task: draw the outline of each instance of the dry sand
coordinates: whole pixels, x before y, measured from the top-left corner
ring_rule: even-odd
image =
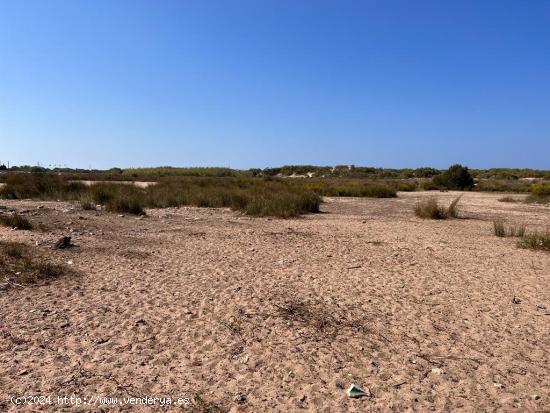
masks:
[[[72,209],[64,202],[1,201],[1,205],[33,210],[26,215],[51,227],[48,232],[0,230],[0,239],[23,241],[59,262],[71,260],[81,276],[58,279],[49,284],[0,292],[0,411],[138,411],[162,411],[159,406],[15,406],[5,400],[14,395],[91,396],[111,397],[161,395],[202,399],[204,411],[260,412],[314,412],[425,411],[505,412],[550,411],[550,254],[516,248],[516,240],[492,235],[492,219],[499,218],[528,225],[528,231],[550,225],[550,207],[497,202],[501,194],[466,193],[462,199],[462,219],[442,221],[420,220],[411,212],[417,199],[428,193],[400,193],[397,199],[327,199],[322,213],[291,220],[248,218],[227,210],[189,208],[150,210],[146,219]],[[55,240],[71,231],[77,247],[62,251],[50,249]],[[349,400],[345,389],[353,382],[370,392],[370,397]],[[456,194],[435,194],[447,203]]]

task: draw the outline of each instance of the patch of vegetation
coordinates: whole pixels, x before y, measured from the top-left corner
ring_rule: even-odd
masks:
[[[493,231],[496,236],[501,237],[524,237],[525,235],[526,228],[524,224],[516,225],[506,225],[503,220],[494,220],[493,223]]]
[[[253,168],[246,170],[240,170],[221,167],[206,168],[202,167],[171,167],[137,168],[123,169],[114,167],[106,170],[73,168],[48,168],[36,166],[22,165],[9,168],[11,172],[62,174],[68,179],[73,180],[117,181],[124,180],[157,180],[163,177],[172,176],[231,177],[258,177],[279,176],[284,177],[295,175],[334,178],[389,179],[431,178],[439,174],[443,171],[429,167],[397,169],[350,165],[322,166],[310,165],[289,165],[271,168]],[[490,169],[471,169],[470,173],[476,180],[489,180],[516,181],[525,178],[531,178],[550,180],[550,170],[542,170],[510,168],[494,168]],[[0,164],[0,170],[4,169]]]
[[[302,337],[316,341],[324,339],[332,339],[345,330],[351,331],[353,333],[365,333],[369,329],[366,320],[359,316],[357,309],[347,308],[342,308],[338,306],[334,306],[321,300],[307,300],[286,293],[282,298],[279,298],[275,304],[275,315],[285,320],[288,324],[303,329]],[[353,318],[348,318],[348,314],[354,314]]]
[[[547,230],[545,233],[535,233],[526,235],[519,240],[517,245],[521,248],[536,250],[550,251],[550,231]]]
[[[121,170],[119,169],[121,176],[142,177],[155,177],[178,176],[201,177],[224,177],[237,176],[239,175],[238,171],[222,167],[176,167],[162,166],[164,167],[142,168],[133,168]]]
[[[487,179],[480,179],[476,181],[475,190],[481,192],[503,192],[524,193],[528,192],[531,185],[530,181],[516,180],[509,180]]]
[[[416,203],[414,211],[416,216],[425,219],[437,219],[458,218],[458,204],[460,200],[460,196],[452,200],[450,205],[446,208],[440,205],[439,204],[436,198],[429,198],[425,200],[419,201]]]
[[[396,186],[383,182],[354,179],[294,179],[282,181],[296,189],[307,190],[312,191],[321,196],[360,197],[385,198],[396,197]]]
[[[5,181],[6,185],[0,188],[0,197],[8,199],[24,199],[37,198],[45,200],[54,200],[58,199],[71,200],[75,200],[88,190],[88,187],[82,183],[69,181],[60,176],[41,173],[17,173],[8,175]]]
[[[33,225],[27,218],[15,213],[16,214],[0,214],[0,225],[21,230],[29,230],[33,229]]]
[[[465,167],[459,164],[456,164],[451,166],[444,172],[439,175],[433,177],[433,183],[437,186],[441,188],[453,189],[462,190],[468,190],[474,188],[474,180],[467,167]]]
[[[521,199],[515,198],[511,196],[505,196],[498,199],[499,203],[500,202],[514,203],[521,202]]]
[[[38,283],[38,282],[57,278],[61,276],[70,274],[73,272],[64,265],[59,265],[46,260],[36,254],[25,244],[12,242],[4,242],[0,241],[0,273],[6,278],[0,282],[9,285],[25,285]]]
[[[96,210],[96,207],[94,203],[88,200],[80,200],[80,205],[83,210]]]
[[[526,198],[526,202],[529,203],[550,204],[550,182],[539,182],[532,185],[530,189],[531,194]]]
[[[225,413],[228,411],[220,407],[217,403],[210,401],[203,397],[200,393],[196,393],[192,399],[192,408],[194,413]]]
[[[540,196],[550,196],[550,182],[539,182],[533,184],[530,189],[530,192],[535,195]]]

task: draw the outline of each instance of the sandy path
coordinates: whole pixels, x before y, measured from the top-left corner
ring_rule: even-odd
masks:
[[[73,260],[82,277],[57,280],[48,285],[0,293],[0,400],[19,394],[126,396],[162,395],[200,398],[226,411],[258,412],[263,411],[357,412],[370,411],[542,411],[550,402],[550,254],[515,248],[515,240],[496,238],[490,231],[495,217],[528,224],[528,230],[550,225],[550,207],[497,202],[499,194],[467,193],[462,198],[464,220],[424,221],[412,216],[413,204],[427,193],[403,193],[396,199],[328,199],[323,208],[324,213],[293,220],[250,219],[229,211],[190,208],[151,210],[145,219],[67,209],[64,203],[0,202],[21,209],[44,205],[33,218],[49,224],[50,233],[0,230],[0,240],[16,239],[34,245],[58,260]],[[291,299],[305,301],[313,324],[298,318],[285,318],[281,311]],[[51,243],[71,228],[78,247],[64,252],[50,250]],[[344,392],[352,382],[369,389],[371,397],[351,401]],[[97,406],[65,407],[66,411],[103,411]],[[126,411],[161,411],[160,407],[125,407]],[[3,406],[8,411],[32,411],[29,406],[17,409],[7,401]],[[57,406],[34,408],[40,411],[64,411]],[[456,194],[435,194],[448,202]],[[104,411],[124,411],[121,407],[103,407]],[[511,303],[514,295],[522,300],[520,304]]]

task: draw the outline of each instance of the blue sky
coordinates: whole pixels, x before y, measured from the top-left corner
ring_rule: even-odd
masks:
[[[435,0],[294,1],[278,0],[223,1],[55,0],[24,1],[0,0],[0,160],[18,164],[57,164],[97,168],[165,165],[182,166],[229,166],[239,168],[277,166],[285,164],[349,164],[393,167],[446,166],[457,161],[472,167],[517,167],[550,168],[550,0],[451,1]]]

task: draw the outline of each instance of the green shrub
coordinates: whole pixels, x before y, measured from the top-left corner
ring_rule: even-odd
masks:
[[[458,164],[450,166],[448,170],[439,175],[433,176],[433,183],[439,187],[450,189],[472,189],[474,186],[474,182],[472,177],[467,167]]]
[[[531,186],[530,191],[531,193],[537,196],[550,196],[550,183],[548,182],[537,182],[539,183],[535,183]]]
[[[531,193],[526,199],[525,202],[530,203],[535,203],[546,204],[550,203],[550,182],[538,182],[531,185],[529,189]]]

